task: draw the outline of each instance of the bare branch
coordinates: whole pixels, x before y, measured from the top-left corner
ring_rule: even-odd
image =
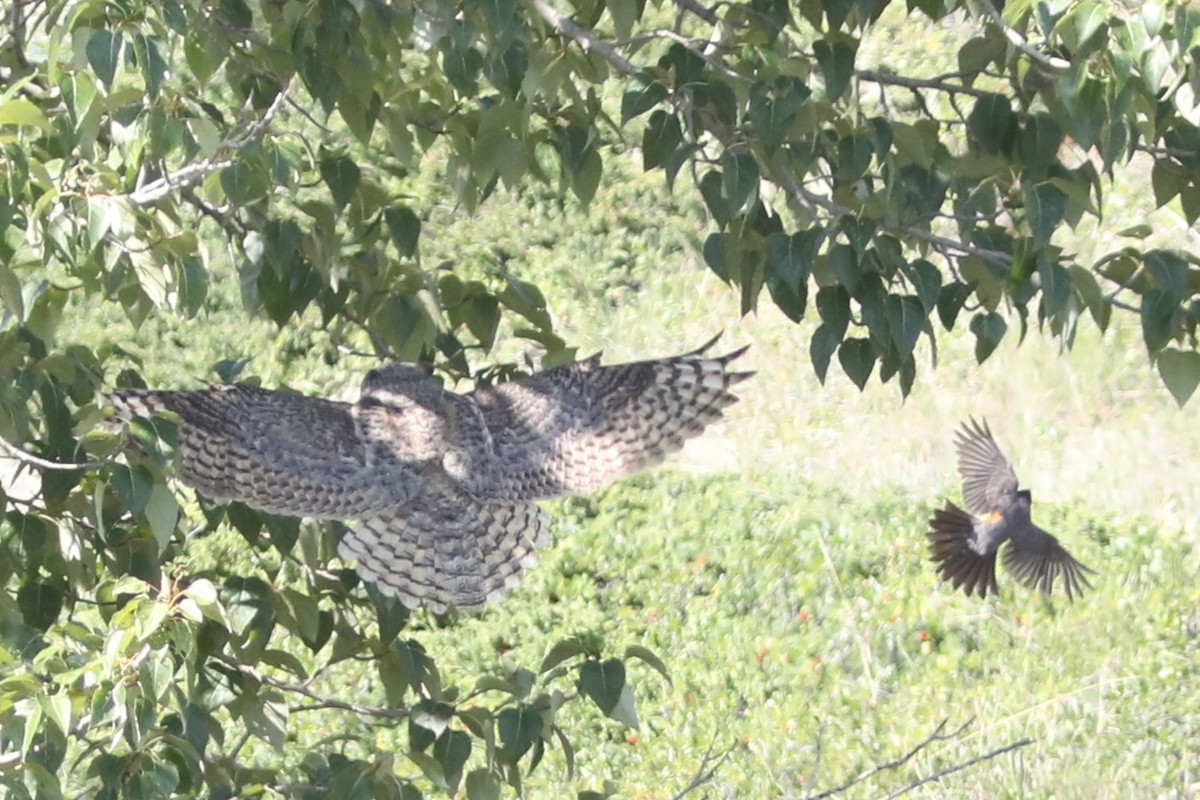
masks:
[[[720,19],[716,13],[712,10],[704,7],[694,0],[676,0],[676,4],[682,9],[695,15],[704,21],[710,24],[715,25],[719,23]]]
[[[93,469],[105,466],[107,462],[87,462],[77,463],[52,461],[38,457],[22,449],[0,437],[0,448],[6,451],[19,461],[42,469],[66,471]]]
[[[721,765],[730,757],[736,748],[736,744],[730,746],[719,754],[714,754],[716,739],[714,735],[692,779],[687,786],[672,796],[671,800],[680,800],[688,794],[712,781]]]
[[[618,72],[626,76],[632,76],[639,72],[637,67],[614,49],[610,43],[598,39],[571,19],[543,0],[531,0],[531,4],[542,18],[561,34],[573,40],[585,50],[595,51],[616,68]]]
[[[1043,53],[1030,45],[1023,35],[1008,25],[990,0],[980,0],[980,5],[983,11],[1002,32],[1011,44],[1041,66],[1055,72],[1062,72],[1071,69],[1071,63],[1064,59]]]
[[[289,86],[285,86],[276,96],[270,107],[239,136],[233,130],[221,143],[214,154],[137,189],[128,195],[129,201],[136,206],[150,205],[172,193],[195,185],[211,174],[234,164],[234,160],[224,154],[238,151],[259,138],[287,99]]]
[[[892,800],[903,795],[916,788],[927,783],[939,781],[943,778],[960,771],[1008,752],[1033,744],[1033,739],[1023,738],[990,752],[932,774],[886,796],[885,800]]]
[[[687,37],[668,29],[657,29],[628,39],[613,42],[614,47],[626,47],[637,46],[658,39],[663,39],[677,43],[684,47],[701,59],[716,72],[726,77],[739,80],[742,76],[708,51],[697,46],[695,38]],[[712,43],[707,40],[699,40],[710,47]]]
[[[949,719],[944,719],[933,732],[903,756],[881,764],[838,786],[815,795],[811,795],[805,800],[821,800],[840,793],[885,771],[895,769],[905,764],[920,752],[934,742],[952,739],[961,734],[974,720],[970,719],[950,734],[943,733]]]
[[[348,711],[364,716],[388,719],[402,719],[408,717],[410,712],[408,708],[387,708],[343,701],[319,693],[304,685],[285,682],[260,672],[227,656],[218,655],[213,657],[221,663],[253,679],[281,690],[301,695],[315,701],[315,704],[290,707],[288,711],[303,711],[330,708]]]
[[[863,70],[856,73],[858,79],[883,85],[891,85],[913,90],[928,89],[954,94],[963,94],[976,97],[984,97],[990,93],[959,83],[950,83],[938,78],[930,79],[915,78],[898,75],[887,71],[873,70]]]

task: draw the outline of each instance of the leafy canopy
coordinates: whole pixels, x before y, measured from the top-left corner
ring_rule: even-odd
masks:
[[[405,797],[464,787],[468,798],[498,797],[503,782],[517,787],[549,746],[574,751],[556,716],[563,704],[585,700],[624,725],[638,720],[624,665],[632,658],[663,668],[649,650],[612,651],[604,641],[565,640],[540,667],[481,677],[470,692],[443,677],[399,610],[330,562],[337,531],[231,507],[180,506],[168,484],[175,438],[165,423],[131,425],[125,463],[112,460],[124,444],[102,421],[101,387],[140,381],[138,360],[115,342],[78,342],[58,335],[62,319],[116,306],[136,326],[156,315],[199,316],[216,300],[215,284],[236,280],[244,312],[285,328],[316,314],[330,344],[369,348],[382,357],[432,360],[453,377],[471,376],[470,352],[490,352],[502,324],[545,348],[549,364],[574,354],[554,331],[547,297],[514,266],[428,265],[420,257],[429,207],[417,176],[433,163],[466,214],[500,192],[548,182],[588,204],[605,179],[615,146],[639,148],[643,169],[695,188],[710,220],[702,258],[754,310],[766,294],[791,320],[819,319],[809,345],[813,368],[823,380],[834,361],[861,388],[873,375],[911,390],[921,341],[961,323],[973,333],[980,362],[1015,325],[1023,336],[1031,320],[1069,345],[1083,316],[1105,329],[1114,313],[1135,313],[1167,387],[1182,405],[1199,383],[1200,262],[1188,252],[1146,246],[1148,225],[1120,232],[1126,246],[1088,261],[1072,250],[1070,231],[1089,215],[1103,222],[1106,179],[1147,166],[1155,201],[1177,206],[1190,225],[1200,213],[1200,77],[1195,63],[1200,10],[1185,3],[907,0],[911,15],[971,31],[959,50],[898,69],[873,39],[887,0],[749,0],[708,5],[696,0],[467,0],[73,4],[52,0],[14,5],[0,24],[0,434],[39,477],[32,495],[5,490],[0,545],[4,639],[0,655],[0,780],[18,796],[58,797],[64,791],[135,797],[303,786],[331,795]],[[376,707],[340,700],[345,710],[409,729],[407,759],[424,777],[402,777],[381,752],[352,758],[327,749],[262,761],[247,740],[285,752],[297,697],[328,703],[315,678],[359,660],[374,665],[387,700]],[[212,531],[233,529],[253,546],[254,559],[186,565],[181,559]]]

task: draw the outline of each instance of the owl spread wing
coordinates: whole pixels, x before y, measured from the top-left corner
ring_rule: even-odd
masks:
[[[205,390],[184,392],[120,389],[109,397],[118,414],[128,419],[170,410],[181,417],[179,435],[182,458],[182,480],[217,501],[239,500],[270,513],[341,519],[360,517],[402,504],[418,493],[422,480],[413,466],[396,460],[379,460],[365,447],[356,429],[350,405],[316,398],[243,386],[218,385]]]
[[[1000,450],[985,422],[981,424],[972,419],[957,432],[956,447],[958,458],[958,470],[962,478],[963,499],[967,509],[977,514],[985,515],[1000,508],[1013,498],[1018,488],[1018,479],[1010,463]]]
[[[754,373],[728,371],[728,366],[745,351],[746,347],[720,357],[704,356],[716,339],[697,350],[680,356],[602,367],[597,357],[491,387],[481,387],[469,395],[477,402],[492,438],[501,490],[498,496],[515,501],[527,501],[595,490],[625,476],[656,464],[721,416],[722,410],[739,400],[729,389]]]
[[[519,583],[522,573],[536,563],[536,547],[548,544],[548,518],[535,504],[494,501],[479,502],[440,476],[427,482],[418,496],[408,505],[361,521],[344,537],[339,546],[341,556],[357,560],[357,570],[366,580],[373,581],[385,595],[398,597],[408,608],[426,606],[438,614],[452,607],[465,611],[476,611],[499,599],[506,591]]]

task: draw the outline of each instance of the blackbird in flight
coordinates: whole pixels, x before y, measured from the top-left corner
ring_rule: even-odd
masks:
[[[972,419],[957,432],[956,447],[966,512],[947,500],[943,509],[935,511],[928,537],[933,560],[939,565],[940,578],[950,581],[955,589],[962,587],[968,596],[975,592],[981,598],[998,593],[995,570],[997,551],[1008,541],[1002,557],[1006,570],[1021,583],[1046,595],[1051,594],[1055,581],[1060,578],[1068,598],[1072,600],[1086,588],[1092,588],[1084,573],[1096,573],[1071,556],[1051,534],[1031,522],[1030,514],[1032,501],[1030,490],[1018,490],[1018,479],[1010,463],[998,447],[988,427]]]

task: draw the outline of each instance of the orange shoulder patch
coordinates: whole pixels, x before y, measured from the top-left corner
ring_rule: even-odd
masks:
[[[989,513],[983,517],[983,522],[987,524],[996,524],[1005,520],[1005,516],[1001,511],[996,510]]]

